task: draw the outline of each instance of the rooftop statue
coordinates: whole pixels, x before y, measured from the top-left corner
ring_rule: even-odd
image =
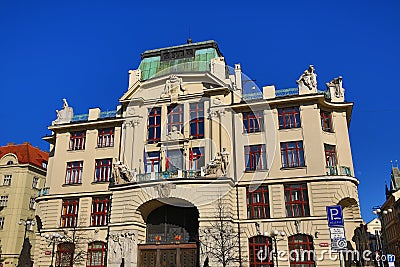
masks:
[[[56,110],[57,115],[57,119],[52,122],[52,125],[56,125],[61,124],[70,123],[72,119],[73,115],[73,108],[69,106],[66,99],[64,97],[63,100],[63,109],[61,110]]]
[[[334,95],[336,98],[340,98],[344,96],[343,95],[344,90],[342,86],[342,76],[338,76],[340,77],[335,78],[331,81],[327,83],[326,84],[328,88],[329,89],[333,88]]]
[[[170,97],[171,99],[171,103],[177,103],[179,95],[183,93],[185,90],[182,86],[183,80],[177,76],[172,74],[173,75],[170,75],[167,81],[166,81],[164,93],[163,94]]]
[[[303,73],[296,82],[298,84],[299,90],[300,91],[306,89],[312,90],[316,91],[317,89],[317,78],[316,80],[317,74],[315,73],[315,69],[313,65],[310,65],[308,69],[303,72]]]

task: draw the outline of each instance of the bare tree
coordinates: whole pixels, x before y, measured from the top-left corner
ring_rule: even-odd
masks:
[[[73,230],[71,230],[65,234],[64,238],[63,243],[68,243],[73,245],[71,248],[73,249],[72,260],[73,265],[78,264],[76,265],[85,264],[87,255],[87,246],[91,241],[88,237],[85,231],[81,231],[77,228],[73,228]]]
[[[210,257],[213,260],[219,263],[224,267],[228,266],[232,263],[236,263],[240,261],[239,256],[239,235],[232,219],[233,217],[228,205],[220,197],[216,204],[215,219],[207,226],[200,230],[203,237],[201,242],[205,250],[203,253]]]

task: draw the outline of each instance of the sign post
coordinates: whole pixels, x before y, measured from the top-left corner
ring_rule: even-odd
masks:
[[[330,232],[331,246],[331,251],[339,253],[339,257],[340,265],[342,267],[342,255],[341,251],[346,250],[347,248],[347,243],[345,235],[344,225],[344,221],[342,208],[339,204],[334,206],[326,206],[327,214],[328,224]]]

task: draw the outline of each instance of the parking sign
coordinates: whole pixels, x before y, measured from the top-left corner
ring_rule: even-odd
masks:
[[[344,221],[342,212],[342,208],[340,205],[336,205],[334,206],[327,206],[326,208],[327,212],[328,224],[329,227],[344,227]]]

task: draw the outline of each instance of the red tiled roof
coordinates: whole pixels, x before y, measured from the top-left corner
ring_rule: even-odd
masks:
[[[43,151],[36,147],[33,147],[30,143],[26,142],[25,143],[17,145],[13,144],[9,144],[5,146],[0,147],[0,158],[1,158],[5,155],[11,153],[16,155],[20,164],[25,164],[29,163],[38,167],[42,169],[46,169],[42,166],[43,161],[48,162],[49,155],[48,153]]]

